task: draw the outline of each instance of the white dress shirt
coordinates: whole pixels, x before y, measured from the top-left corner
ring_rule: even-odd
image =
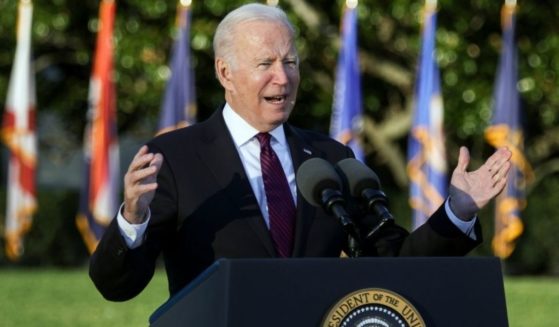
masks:
[[[223,110],[223,114],[227,128],[230,132],[237,150],[240,156],[244,169],[257,200],[267,226],[269,227],[269,217],[260,161],[260,144],[256,136],[260,132],[250,125],[227,104]],[[294,203],[297,203],[296,197],[297,191],[296,187],[295,174],[289,148],[285,136],[283,124],[268,133],[271,135],[270,143],[281,163],[290,188]]]

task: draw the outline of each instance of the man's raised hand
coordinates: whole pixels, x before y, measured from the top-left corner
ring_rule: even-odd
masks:
[[[139,224],[144,222],[148,211],[149,205],[153,199],[157,185],[156,179],[163,162],[163,156],[159,154],[148,153],[148,148],[145,144],[139,150],[134,157],[124,177],[124,206],[123,215],[126,220],[133,224]]]
[[[470,161],[469,150],[465,147],[461,146],[457,165],[452,174],[449,192],[451,209],[457,217],[463,220],[469,220],[492,199],[502,191],[506,184],[509,170],[511,166],[511,161],[512,153],[506,148],[500,148],[491,156],[487,160],[481,167],[474,171],[470,172],[466,171],[468,165]]]

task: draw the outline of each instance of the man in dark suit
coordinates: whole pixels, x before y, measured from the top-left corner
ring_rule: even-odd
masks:
[[[123,205],[105,233],[91,259],[90,276],[99,290],[107,299],[119,301],[130,299],[142,291],[151,279],[159,254],[163,254],[171,295],[177,292],[218,258],[313,257],[338,257],[347,246],[347,236],[339,222],[321,209],[312,206],[296,191],[295,172],[306,159],[317,157],[333,163],[354,156],[349,148],[325,136],[289,125],[287,120],[294,106],[299,82],[298,58],[294,43],[294,30],[282,10],[264,5],[253,4],[243,6],[227,15],[217,28],[214,43],[216,74],[225,91],[226,104],[205,122],[159,136],[141,148],[132,161],[125,176]],[[462,147],[451,181],[450,196],[428,222],[411,234],[396,225],[385,227],[375,239],[363,244],[363,255],[409,256],[464,255],[482,241],[475,213],[504,188],[511,152],[500,148],[484,165],[474,172],[466,172],[469,159],[468,151]],[[271,151],[281,164],[282,178],[277,178],[287,194],[289,204],[277,211],[268,186],[263,159],[265,151]],[[260,134],[266,135],[273,150],[265,150]],[[287,241],[275,235],[279,225],[287,236]]]

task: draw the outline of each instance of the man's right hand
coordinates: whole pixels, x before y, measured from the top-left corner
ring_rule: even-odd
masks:
[[[124,205],[123,216],[130,224],[139,224],[145,221],[149,206],[154,197],[157,186],[156,178],[163,162],[163,156],[159,154],[148,153],[148,147],[144,144],[134,157],[124,177]]]

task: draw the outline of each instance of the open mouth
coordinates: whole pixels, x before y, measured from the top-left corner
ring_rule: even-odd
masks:
[[[286,102],[287,96],[285,95],[280,95],[276,96],[272,96],[264,97],[264,98],[268,103],[277,104],[282,104]]]

